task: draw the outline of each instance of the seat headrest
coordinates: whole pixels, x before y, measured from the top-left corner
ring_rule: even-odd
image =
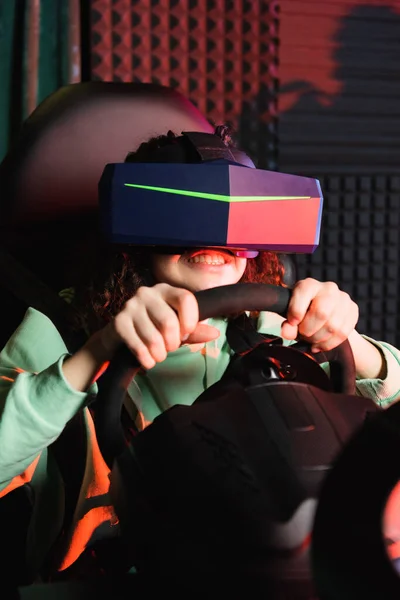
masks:
[[[143,141],[171,130],[180,135],[183,130],[213,132],[214,128],[193,104],[179,92],[157,84],[102,82],[85,82],[62,87],[50,96],[32,113],[23,126],[18,140],[0,165],[0,188],[1,192],[0,215],[1,227],[49,220],[79,216],[95,211],[97,204],[97,187],[104,165],[109,162],[122,162],[129,151],[134,151]]]

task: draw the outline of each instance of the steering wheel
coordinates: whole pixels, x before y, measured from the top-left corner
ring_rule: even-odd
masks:
[[[111,469],[115,458],[124,451],[126,444],[121,422],[121,411],[127,388],[132,379],[140,368],[139,362],[124,345],[119,350],[103,375],[96,402],[95,417],[97,437],[102,454],[107,464]],[[291,295],[290,289],[268,284],[234,284],[209,289],[195,293],[199,308],[199,320],[222,315],[235,314],[245,311],[267,311],[274,312],[282,316],[286,316]],[[331,377],[334,381],[334,392],[352,395],[355,393],[355,368],[353,354],[348,340],[329,352],[321,352],[307,358],[318,363],[329,362],[331,371]],[[296,344],[299,351],[307,353],[311,350],[307,343]]]

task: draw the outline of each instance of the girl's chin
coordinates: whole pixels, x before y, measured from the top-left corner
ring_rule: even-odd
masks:
[[[200,265],[200,267],[198,262],[193,269],[191,264],[190,266],[190,270],[184,278],[185,287],[191,291],[199,291],[219,286],[237,283],[240,277],[229,268],[230,265]]]

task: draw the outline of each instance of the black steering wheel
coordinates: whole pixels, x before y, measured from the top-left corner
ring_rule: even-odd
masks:
[[[121,422],[121,411],[127,388],[132,379],[140,368],[138,361],[124,345],[117,353],[103,376],[96,401],[95,418],[97,437],[102,454],[107,464],[111,469],[115,458],[124,451],[126,444]],[[221,315],[236,314],[245,311],[267,311],[276,313],[282,316],[286,316],[291,295],[290,289],[268,284],[234,284],[209,289],[195,293],[199,308],[199,320]],[[355,393],[355,368],[353,354],[348,340],[329,352],[321,352],[309,358],[319,363],[330,362],[331,377],[334,381],[334,392],[352,395]],[[302,343],[297,348],[303,352],[309,352],[309,345]]]

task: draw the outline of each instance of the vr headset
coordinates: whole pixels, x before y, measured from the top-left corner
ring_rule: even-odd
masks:
[[[319,182],[311,178],[258,169],[246,154],[235,148],[227,147],[218,135],[196,132],[183,132],[182,136],[175,138],[176,143],[160,148],[149,163],[129,162],[106,165],[99,183],[100,227],[105,239],[114,244],[128,244],[152,247],[158,252],[179,254],[187,248],[223,247],[231,250],[233,254],[250,258],[265,250],[288,253],[313,253],[319,244],[323,198]]]

